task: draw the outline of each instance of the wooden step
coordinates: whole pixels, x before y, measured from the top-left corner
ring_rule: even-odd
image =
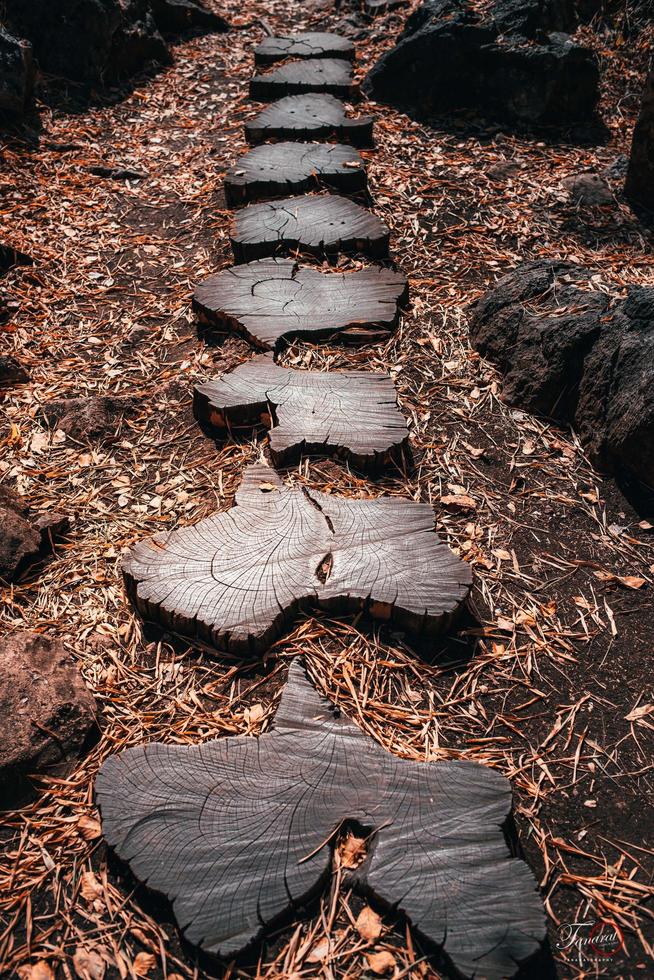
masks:
[[[359,371],[327,372],[297,370],[276,365],[272,353],[259,355],[219,378],[196,387],[194,395],[194,412],[197,420],[223,431],[246,426],[250,436],[252,427],[263,424],[270,428],[270,452],[275,465],[290,464],[305,454],[328,454],[343,457],[361,469],[375,469],[399,456],[408,439],[407,423],[398,408],[395,388],[392,379],[386,374]]]
[[[181,635],[242,656],[266,650],[301,608],[322,607],[335,612],[362,609],[403,629],[430,636],[447,627],[469,593],[471,570],[435,535],[433,508],[404,498],[351,499],[324,494],[305,487],[286,487],[275,470],[261,463],[247,466],[233,508],[188,526],[138,542],[122,565],[130,597],[143,617]],[[330,555],[329,567],[322,565]]]
[[[312,93],[324,93],[347,99],[355,99],[358,94],[358,86],[354,83],[350,63],[343,59],[312,59],[289,61],[265,73],[255,75],[250,81],[249,92],[251,98],[257,101],[266,102],[290,95]]]
[[[355,48],[353,42],[346,38],[333,33],[323,32],[304,32],[295,34],[283,36],[266,37],[254,50],[255,65],[269,65],[287,58],[309,59],[314,58],[333,58],[353,61],[355,57]]]
[[[249,143],[255,145],[271,140],[333,140],[361,147],[373,147],[373,116],[363,116],[351,118],[347,116],[344,104],[334,96],[309,93],[304,95],[288,96],[267,106],[253,119],[245,123],[245,136]]]
[[[408,284],[403,274],[378,266],[370,266],[354,272],[328,274],[309,266],[302,267],[293,259],[268,258],[223,270],[208,278],[195,289],[192,306],[203,324],[223,330],[233,330],[243,335],[259,349],[275,349],[281,341],[301,337],[319,340],[337,334],[346,341],[364,343],[385,338],[398,321],[399,307],[408,303]]]
[[[246,153],[227,173],[224,184],[226,201],[229,206],[240,206],[249,202],[320,189],[325,187],[351,194],[362,192],[367,188],[367,177],[363,160],[357,151],[344,145],[332,144],[286,142],[259,146]]]
[[[237,734],[193,744],[153,743],[135,746],[105,760],[95,785],[105,838],[140,881],[168,898],[187,941],[212,954],[230,958],[285,920],[317,892],[328,891],[333,875],[334,836],[342,823],[357,822],[374,842],[349,884],[363,899],[404,914],[420,938],[441,947],[456,976],[498,980],[516,975],[519,965],[536,953],[545,937],[545,915],[535,880],[524,861],[511,856],[503,833],[511,812],[512,785],[502,773],[476,762],[461,760],[414,761],[392,755],[347,715],[317,692],[300,660],[293,660],[271,729],[258,737]],[[324,971],[310,967],[302,975],[324,976]]]
[[[359,253],[375,259],[388,258],[390,230],[376,215],[348,199],[334,195],[306,195],[269,202],[250,205],[235,213],[230,229],[230,239],[236,262],[246,262],[267,256],[287,254],[294,249],[318,256],[335,256],[341,253]]]

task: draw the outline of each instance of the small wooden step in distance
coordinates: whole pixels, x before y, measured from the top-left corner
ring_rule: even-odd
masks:
[[[354,83],[350,63],[343,59],[315,59],[289,61],[263,74],[257,74],[250,80],[249,96],[256,101],[266,102],[290,95],[312,93],[310,92],[329,94],[349,100],[358,98],[358,86]]]
[[[254,59],[256,66],[269,65],[288,58],[308,59],[317,58],[333,58],[353,61],[355,57],[355,46],[350,40],[337,34],[325,32],[305,32],[284,36],[266,37],[254,50]]]
[[[373,133],[373,116],[349,117],[345,105],[332,95],[309,93],[304,95],[287,96],[267,106],[253,119],[245,123],[245,134],[249,144],[256,145],[272,140],[295,140],[299,141],[322,140],[331,140],[360,147],[370,147],[374,146]]]

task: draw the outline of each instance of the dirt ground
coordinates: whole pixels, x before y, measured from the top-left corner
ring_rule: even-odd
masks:
[[[180,42],[174,66],[100,99],[50,80],[37,122],[7,135],[2,149],[0,239],[32,255],[35,265],[12,268],[3,283],[18,305],[2,331],[3,348],[18,355],[33,377],[2,402],[0,480],[18,488],[37,511],[52,507],[71,516],[72,529],[51,560],[2,594],[2,630],[30,629],[65,638],[98,702],[99,738],[71,774],[45,780],[35,801],[3,817],[0,863],[0,974],[14,977],[374,977],[369,955],[386,949],[394,959],[394,977],[439,977],[437,961],[391,913],[377,942],[363,940],[353,924],[362,905],[337,869],[329,890],[283,929],[233,963],[199,962],[180,939],[168,905],[145,892],[104,848],[93,800],[94,773],[109,753],[150,740],[190,743],[239,732],[259,733],[269,724],[290,658],[301,653],[318,687],[349,711],[366,698],[365,731],[398,754],[413,759],[466,758],[495,767],[512,779],[517,836],[542,889],[549,919],[550,949],[524,976],[646,977],[652,974],[652,597],[654,537],[651,515],[635,511],[613,482],[594,473],[574,435],[503,404],[500,376],[469,347],[465,310],[501,273],[527,258],[557,257],[589,265],[601,287],[620,295],[628,283],[654,284],[652,237],[620,197],[620,176],[610,176],[615,204],[581,210],[570,203],[560,180],[586,169],[603,172],[628,150],[652,29],[582,28],[602,60],[604,141],[580,143],[547,134],[521,134],[475,119],[415,121],[386,107],[362,104],[377,116],[375,151],[366,152],[375,211],[391,226],[393,260],[411,279],[412,306],[389,341],[358,348],[294,342],[280,360],[300,367],[391,369],[411,426],[412,460],[371,481],[333,460],[305,461],[285,476],[320,490],[356,496],[400,494],[433,504],[438,532],[472,565],[476,581],[470,614],[443,641],[411,645],[408,637],[361,619],[302,618],[262,661],[247,663],[210,655],[143,626],[123,595],[120,554],[137,539],[229,506],[244,465],[265,452],[265,437],[217,445],[200,431],[191,414],[192,386],[251,355],[246,341],[227,336],[210,345],[199,338],[189,302],[194,284],[231,261],[222,175],[245,149],[241,123],[257,109],[246,99],[254,45],[263,35],[260,17],[274,28],[336,28],[357,40],[361,75],[399,30],[404,13],[366,21],[350,6],[229,0],[220,7],[235,27],[230,33]],[[110,440],[83,443],[47,428],[41,406],[51,398],[99,392],[133,395],[140,408]],[[625,941],[611,959],[585,954],[576,941],[566,947],[567,924],[599,920],[617,924]],[[109,180],[88,172],[99,164],[143,171],[142,181]],[[464,507],[441,503],[442,496],[469,497]]]

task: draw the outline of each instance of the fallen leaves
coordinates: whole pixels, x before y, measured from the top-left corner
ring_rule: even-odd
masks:
[[[631,722],[643,722],[645,718],[649,717],[652,714],[654,714],[654,704],[648,703],[633,708],[625,717],[625,720]],[[647,727],[652,727],[651,725],[647,725]]]
[[[99,838],[102,833],[101,824],[97,819],[86,814],[84,814],[79,819],[77,825],[81,836],[87,841],[91,841]]]
[[[382,976],[388,974],[391,970],[395,970],[396,964],[396,958],[390,951],[382,950],[382,951],[371,953],[366,953],[365,958],[370,969],[374,974]]]
[[[382,918],[369,906],[365,906],[359,914],[355,922],[355,927],[361,938],[373,942],[379,938],[382,932]]]
[[[106,970],[106,965],[104,960],[96,951],[82,947],[77,947],[73,956],[73,965],[76,975],[81,980],[103,980]]]
[[[443,506],[457,508],[463,510],[477,510],[477,503],[473,498],[465,494],[446,494],[440,498],[440,501]]]

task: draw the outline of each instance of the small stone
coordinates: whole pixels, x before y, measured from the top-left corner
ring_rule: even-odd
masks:
[[[566,178],[561,182],[563,187],[567,190],[572,200],[577,204],[594,205],[602,205],[614,203],[614,198],[608,183],[595,173],[580,173]]]
[[[0,356],[0,388],[7,387],[14,385],[27,383],[30,379],[30,375],[17,359],[12,356]]]
[[[22,571],[52,547],[52,536],[68,529],[68,520],[62,515],[49,512],[34,518],[22,499],[6,486],[0,486],[0,581],[8,582],[16,579]]]
[[[135,415],[138,403],[136,399],[124,396],[103,395],[97,396],[49,400],[43,407],[43,413],[49,425],[53,428],[59,429],[74,439],[81,441],[92,439],[100,439],[118,435],[124,417]]]
[[[3,669],[0,675],[0,728],[11,735],[0,742],[0,785],[3,799],[8,795],[22,794],[29,786],[29,776],[60,770],[65,763],[76,757],[95,721],[95,701],[61,641],[30,632],[19,632],[4,637],[0,642],[0,655]]]

